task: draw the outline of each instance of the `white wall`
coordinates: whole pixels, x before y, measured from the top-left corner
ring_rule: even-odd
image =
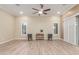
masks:
[[[24,35],[26,36],[21,35],[21,24],[23,23],[27,23],[27,30],[26,30],[28,35],[28,33],[31,33],[33,34],[33,39],[35,39],[36,32],[37,33],[39,33],[41,28],[42,29],[43,29],[45,35],[45,39],[47,39],[47,34],[49,33],[53,33],[53,25],[54,23],[58,23],[59,27],[60,25],[60,17],[52,16],[24,16],[22,17],[16,17],[16,38],[26,38],[27,35]],[[57,35],[54,34],[54,38],[57,39],[60,37],[60,26],[58,29],[59,34]]]
[[[64,41],[68,42],[72,44],[75,44],[76,46],[76,17],[74,15],[69,17],[64,18]]]
[[[14,21],[15,18],[7,13],[3,11],[0,10],[0,43],[4,43],[5,42],[13,39],[14,38],[15,30],[15,19]]]

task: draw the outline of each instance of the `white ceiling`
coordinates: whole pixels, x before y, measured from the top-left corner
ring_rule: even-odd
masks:
[[[37,14],[33,14],[34,10],[31,9],[34,8],[40,9],[40,5],[38,4],[21,4],[20,6],[16,6],[16,4],[0,4],[0,9],[12,15],[17,16],[22,16],[18,13],[21,11],[25,12],[24,13],[23,15],[28,16],[39,16]],[[51,11],[48,11],[48,15],[45,16],[59,15],[57,13],[57,12],[61,12],[60,16],[61,15],[62,15],[70,9],[76,5],[73,4],[44,4],[44,9],[51,8]],[[42,14],[42,16],[43,16],[43,15]]]

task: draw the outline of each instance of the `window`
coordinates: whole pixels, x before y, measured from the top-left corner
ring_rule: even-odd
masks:
[[[56,23],[54,23],[54,34],[58,34],[58,24]]]
[[[26,34],[26,24],[22,24],[22,34]]]

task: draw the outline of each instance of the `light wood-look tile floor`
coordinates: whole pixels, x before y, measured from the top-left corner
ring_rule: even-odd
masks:
[[[28,41],[24,40],[14,40],[9,42],[8,42],[0,45],[0,54],[3,55],[64,55],[62,54],[67,55],[73,55],[71,54],[75,55],[79,54],[79,47],[77,46],[75,46],[66,42],[59,40],[48,41],[44,40]]]

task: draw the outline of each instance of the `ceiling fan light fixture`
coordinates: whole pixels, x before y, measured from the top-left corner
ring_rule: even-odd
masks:
[[[43,12],[41,11],[39,11],[39,14],[43,14]]]
[[[40,4],[41,8],[39,9],[33,8],[31,8],[37,12],[33,13],[34,14],[38,14],[40,16],[42,14],[47,15],[47,12],[51,10],[50,8],[44,9],[44,5],[42,4]]]

